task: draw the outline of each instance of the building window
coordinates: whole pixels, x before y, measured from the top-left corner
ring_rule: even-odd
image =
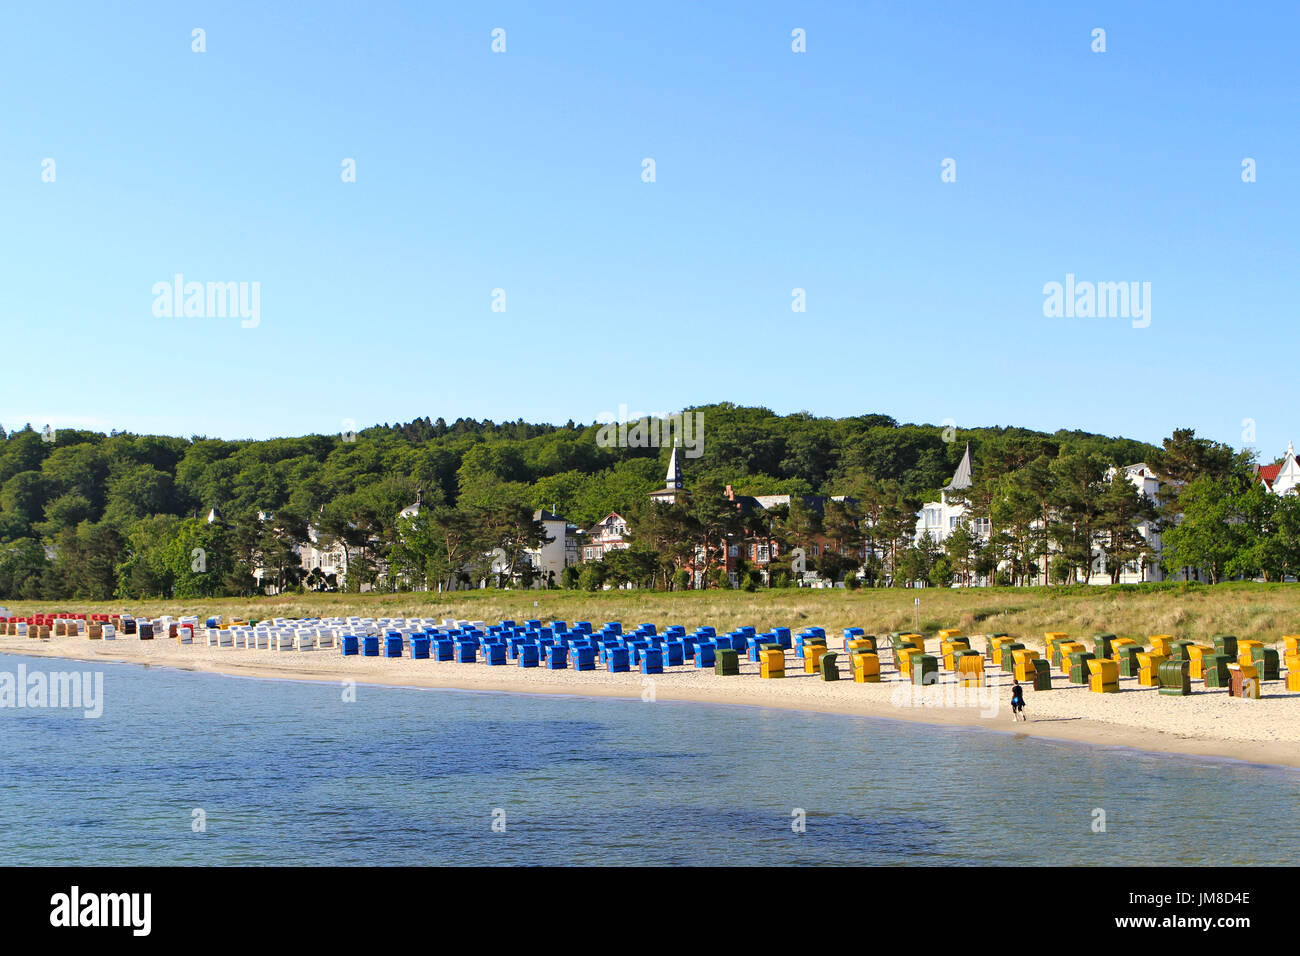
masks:
[[[729,550],[728,552],[730,557],[737,557],[739,553],[739,549],[738,545],[733,544],[729,546]]]
[[[766,545],[760,545],[756,547],[756,560],[762,562],[766,562],[770,560],[770,556],[769,547]]]

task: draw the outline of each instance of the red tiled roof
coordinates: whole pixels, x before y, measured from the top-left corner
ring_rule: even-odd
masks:
[[[1272,484],[1279,474],[1281,468],[1281,464],[1271,464],[1273,465],[1259,466],[1257,470],[1257,476],[1271,489]]]

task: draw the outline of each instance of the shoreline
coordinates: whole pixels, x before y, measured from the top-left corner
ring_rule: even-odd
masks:
[[[1216,759],[1273,767],[1300,768],[1300,695],[1274,690],[1259,701],[1232,700],[1220,693],[1194,693],[1191,698],[1162,698],[1152,689],[1130,690],[1137,682],[1126,678],[1125,693],[1102,695],[1060,682],[1052,691],[1027,694],[1028,721],[1008,725],[1008,676],[990,669],[988,694],[996,706],[900,705],[893,700],[901,683],[855,684],[851,678],[829,683],[796,671],[798,660],[787,661],[787,678],[761,681],[753,664],[743,665],[741,677],[717,677],[709,670],[674,668],[653,678],[654,700],[729,705],[867,717],[946,727],[977,728],[1024,737]],[[335,651],[269,652],[122,639],[102,644],[79,638],[52,638],[48,642],[0,636],[0,654],[155,666],[235,677],[329,683],[352,680],[361,685],[633,700],[642,700],[647,686],[638,670],[619,675],[598,671],[528,669],[523,675],[514,664],[496,668],[427,660],[343,657]],[[1192,721],[1181,721],[1173,708],[1200,703]],[[1118,715],[1098,708],[1130,698],[1126,714]]]

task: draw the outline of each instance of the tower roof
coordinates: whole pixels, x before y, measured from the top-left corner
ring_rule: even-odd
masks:
[[[970,487],[972,483],[972,467],[970,447],[967,442],[963,456],[951,481],[943,490],[962,490]]]
[[[678,460],[676,446],[672,451],[666,477],[666,488],[671,489],[677,489],[682,488],[683,484],[682,472]]]

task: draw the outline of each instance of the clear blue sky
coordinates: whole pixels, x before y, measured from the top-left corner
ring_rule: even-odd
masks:
[[[1296,369],[1300,117],[1295,4],[1082,3],[700,4],[259,3],[10,5],[0,37],[0,280],[0,421],[227,437],[292,435],[424,417],[591,421],[620,407],[653,413],[721,400],[829,415],[887,412],[902,421],[1081,429],[1157,441],[1179,425],[1240,447],[1243,418],[1257,422],[1257,444],[1269,459],[1300,433],[1291,398]],[[247,330],[231,318],[155,318],[152,287],[180,272],[189,280],[261,282],[261,325]],[[1042,285],[1070,273],[1082,280],[1151,282],[1151,320],[1044,318]],[[1257,160],[1258,182],[1241,182],[1242,158]],[[807,289],[807,313],[790,311],[794,287]],[[957,183],[940,182],[941,162],[956,159]],[[344,158],[357,160],[357,183],[340,181]],[[807,31],[807,53],[791,52],[793,28]],[[491,312],[492,289],[505,288],[507,312]],[[506,29],[507,53],[490,51],[495,27]],[[191,52],[193,28],[206,29],[206,53]],[[1091,52],[1093,28],[1106,29],[1106,53]],[[42,159],[56,160],[56,182],[41,182]],[[641,182],[644,157],[655,159],[657,182]]]

